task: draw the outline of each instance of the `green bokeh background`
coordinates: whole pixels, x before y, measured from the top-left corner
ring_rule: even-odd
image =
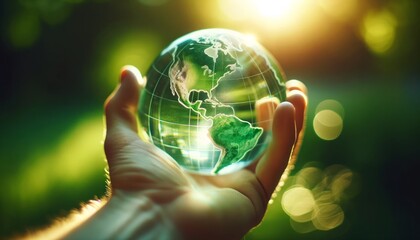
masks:
[[[281,64],[289,78],[302,80],[310,88],[306,137],[293,175],[309,162],[314,162],[323,167],[339,163],[350,169],[354,175],[351,192],[342,204],[345,215],[344,223],[331,231],[315,231],[304,234],[295,232],[289,222],[289,218],[282,210],[279,198],[274,201],[261,225],[244,239],[408,239],[414,235],[419,216],[416,197],[420,169],[418,139],[420,132],[420,91],[418,60],[419,50],[419,2],[414,0],[361,1],[351,21],[340,21],[326,16],[318,36],[317,29],[298,35],[285,30],[274,33],[248,21],[258,21],[258,17],[250,16],[244,20],[233,20],[223,14],[217,1],[169,0],[152,1],[140,0],[113,1],[109,0],[7,0],[1,2],[0,89],[0,238],[7,238],[47,225],[58,216],[63,216],[96,196],[101,197],[106,190],[104,169],[106,165],[102,149],[103,133],[102,109],[104,100],[118,83],[119,69],[126,64],[133,64],[144,73],[154,58],[167,44],[184,34],[201,28],[220,27],[253,33]],[[358,30],[363,18],[369,12],[383,9],[392,13],[396,20],[395,39],[388,50],[378,54],[367,46]],[[341,103],[345,110],[343,131],[335,141],[324,141],[316,135],[312,126],[316,105],[326,99],[334,99]],[[278,23],[273,20],[271,29],[275,29]]]

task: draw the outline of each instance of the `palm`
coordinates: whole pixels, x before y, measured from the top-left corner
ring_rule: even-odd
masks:
[[[106,105],[107,135],[105,143],[105,149],[109,166],[109,171],[112,189],[112,195],[126,195],[135,197],[139,194],[146,196],[165,211],[184,235],[214,238],[238,238],[244,234],[252,227],[259,223],[265,211],[268,200],[288,162],[295,140],[295,122],[299,124],[299,119],[294,119],[294,108],[288,105],[278,109],[275,115],[273,128],[274,140],[266,155],[255,165],[232,174],[217,176],[207,176],[188,174],[181,170],[172,158],[156,147],[143,141],[138,137],[137,130],[136,112],[138,96],[138,86],[135,75],[126,69],[124,81],[119,89],[109,100]],[[282,138],[277,137],[282,134]]]
[[[243,234],[244,229],[248,229],[258,223],[264,212],[266,201],[266,195],[255,174],[249,170],[242,170],[232,174],[217,177],[187,174],[181,170],[171,158],[156,147],[142,141],[134,134],[126,132],[125,139],[126,144],[119,146],[119,149],[112,150],[112,154],[108,151],[108,159],[113,159],[109,165],[110,177],[114,194],[129,194],[136,196],[133,192],[146,195],[156,204],[161,204],[179,224],[181,228],[192,232],[188,234],[203,234],[210,237],[211,229],[206,230],[203,226],[210,226],[215,229],[222,230],[224,236],[239,236]],[[223,225],[220,221],[223,216]]]

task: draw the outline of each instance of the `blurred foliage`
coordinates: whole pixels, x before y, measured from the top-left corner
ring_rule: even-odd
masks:
[[[414,0],[344,0],[341,6],[331,0],[303,0],[284,11],[285,16],[277,15],[282,7],[278,4],[273,12],[265,6],[255,7],[256,1],[132,0],[23,0],[15,1],[7,0],[0,3],[1,54],[0,77],[0,185],[2,192],[0,199],[0,237],[5,238],[46,225],[58,216],[64,216],[72,209],[96,196],[101,197],[105,191],[105,163],[102,151],[102,103],[118,82],[119,69],[125,64],[135,65],[144,73],[162,48],[177,37],[194,30],[212,27],[230,28],[253,34],[280,62],[289,78],[302,80],[309,88],[309,102],[306,136],[300,157],[292,176],[308,162],[315,162],[324,168],[333,164],[345,165],[355,176],[352,196],[341,202],[345,217],[342,225],[330,231],[313,231],[305,234],[294,231],[280,204],[281,196],[274,200],[262,224],[247,235],[246,239],[403,239],[413,236],[417,220],[415,194],[416,180],[419,170],[417,138],[420,133],[419,71],[416,60],[419,53],[419,2]],[[315,134],[312,124],[316,106],[325,99],[334,99],[343,106],[345,113],[341,135],[333,141],[322,140]]]

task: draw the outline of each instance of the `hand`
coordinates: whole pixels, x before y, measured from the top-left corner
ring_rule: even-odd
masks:
[[[272,122],[273,140],[266,153],[261,159],[251,166],[231,174],[216,176],[205,176],[190,174],[183,171],[171,157],[158,148],[138,138],[137,106],[142,80],[137,69],[133,67],[125,67],[122,72],[120,85],[105,103],[106,129],[105,151],[109,167],[110,187],[110,202],[121,206],[129,202],[138,203],[141,208],[153,209],[156,213],[153,221],[164,221],[167,226],[171,226],[179,237],[189,239],[239,239],[260,222],[266,210],[268,202],[290,160],[296,157],[301,140],[306,106],[306,89],[303,84],[295,80],[287,82],[287,102],[280,103],[275,110]],[[126,227],[120,230],[120,236],[124,238],[137,237],[142,233],[144,221],[127,221]],[[257,103],[257,112],[261,118],[273,117],[268,112],[273,102]],[[125,214],[142,215],[144,209],[120,207]]]

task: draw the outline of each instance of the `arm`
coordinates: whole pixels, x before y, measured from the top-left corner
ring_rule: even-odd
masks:
[[[92,236],[96,239],[179,239],[178,233],[173,224],[168,218],[162,208],[146,196],[140,195],[134,198],[130,197],[123,198],[119,196],[110,198],[103,207],[99,208],[92,217],[88,218],[82,225],[72,231],[66,238],[69,239],[87,239]]]

